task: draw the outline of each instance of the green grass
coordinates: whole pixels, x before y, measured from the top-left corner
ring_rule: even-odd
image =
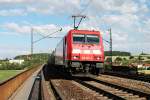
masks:
[[[21,72],[23,70],[0,70],[0,82],[5,80]]]

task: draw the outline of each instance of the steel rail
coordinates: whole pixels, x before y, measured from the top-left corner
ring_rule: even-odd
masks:
[[[112,93],[106,91],[102,89],[96,87],[85,82],[81,80],[76,79],[75,81],[78,82],[78,83],[83,85],[87,87],[88,88],[92,89],[92,90],[97,92],[98,93],[102,94],[110,98],[111,99],[112,98],[118,100],[124,100],[124,98],[117,96]]]
[[[111,83],[103,80],[97,79],[99,78],[92,77],[90,78],[96,82],[104,84],[112,87],[126,91],[130,93],[132,93],[136,95],[139,95],[141,97],[145,97],[149,100],[150,100],[150,93],[148,93],[143,91],[137,90],[139,89],[135,89],[128,87],[126,87],[118,83],[117,84],[112,82]],[[130,84],[129,82],[128,84]]]

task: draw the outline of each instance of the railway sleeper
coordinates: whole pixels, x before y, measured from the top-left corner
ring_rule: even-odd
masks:
[[[75,82],[71,82],[74,84],[78,86],[84,90],[88,91],[88,92],[98,99],[103,100],[113,100],[111,99],[110,99],[102,94],[98,93],[99,92],[93,91],[93,90],[86,87],[85,86],[78,83],[74,81]]]
[[[138,96],[142,98],[143,97],[144,97],[148,99],[149,100],[150,100],[150,95],[148,93],[142,92],[139,90],[135,90],[129,87],[127,87],[119,85],[119,83],[117,84],[116,82],[116,84],[108,82],[110,81],[104,80],[100,80],[96,78],[92,77],[91,78],[92,80],[98,83],[104,84],[111,87],[121,90],[125,92],[132,93],[130,94],[136,95],[140,95]]]
[[[135,99],[139,99],[141,98],[137,95],[134,95],[130,93],[125,92],[121,90],[116,90],[116,89],[102,84],[96,82],[90,81],[92,82],[85,82],[88,84],[92,85],[96,87],[104,90],[112,94],[120,97],[126,99],[130,97],[130,98]],[[145,97],[145,99],[146,99],[146,98]]]

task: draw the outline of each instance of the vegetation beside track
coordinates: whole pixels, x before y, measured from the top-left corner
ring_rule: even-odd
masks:
[[[0,60],[0,82],[4,81],[16,75],[24,70],[25,70],[29,69],[35,66],[42,65],[40,64],[46,63],[46,62],[48,58],[48,54],[44,53],[39,53],[41,54],[33,54],[32,56],[30,55],[20,55],[15,57],[14,60],[24,60],[24,62],[20,64],[18,63],[10,63],[9,60],[10,59]]]
[[[10,63],[8,59],[2,61],[1,59],[0,64],[0,70],[22,70],[30,68],[35,65],[40,64],[46,63],[46,62],[48,58],[48,54],[46,53],[42,53],[38,54],[33,54],[32,56],[30,55],[20,55],[15,57],[14,60],[23,60],[25,61],[21,64],[15,63]]]
[[[1,82],[11,77],[16,75],[21,72],[23,71],[21,70],[0,70],[0,82]]]

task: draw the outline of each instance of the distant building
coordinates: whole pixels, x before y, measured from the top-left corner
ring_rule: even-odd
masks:
[[[9,63],[14,63],[21,64],[25,61],[23,60],[9,60]]]
[[[136,66],[139,68],[143,68],[143,66],[144,65],[140,64]]]
[[[150,68],[150,64],[143,64],[143,67],[147,68],[145,69]]]

